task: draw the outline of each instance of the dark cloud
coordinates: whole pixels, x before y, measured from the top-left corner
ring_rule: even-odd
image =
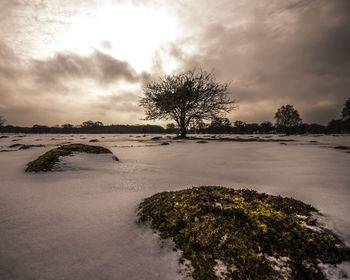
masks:
[[[220,6],[214,6],[211,15],[223,13],[222,17],[209,18],[201,32],[194,33],[192,37],[185,43],[197,46],[195,54],[187,54],[181,50],[181,43],[168,46],[167,53],[181,61],[181,70],[200,66],[205,69],[214,71],[218,78],[225,81],[230,80],[232,96],[240,102],[240,110],[233,113],[232,118],[243,118],[247,121],[261,121],[265,119],[272,120],[273,114],[279,106],[288,103],[294,104],[303,116],[305,121],[326,123],[331,118],[339,117],[339,109],[349,94],[350,58],[350,31],[350,2],[345,0],[330,1],[321,0],[317,1],[260,1],[261,5],[257,5],[252,9],[251,3],[240,1],[225,2],[226,10],[222,11]],[[194,26],[200,22],[202,18],[193,18],[191,22]],[[229,24],[224,20],[231,15],[231,22],[239,24]],[[155,65],[161,64],[155,59]],[[180,13],[185,12],[180,9]]]
[[[19,76],[22,71],[19,59],[17,57],[12,49],[4,43],[0,41],[0,78],[14,79]]]
[[[92,106],[96,108],[100,109],[104,111],[110,111],[122,113],[138,113],[142,112],[142,109],[138,106],[139,95],[133,92],[124,92],[120,93],[117,93],[106,96],[100,99],[97,103]]]
[[[36,60],[24,65],[10,48],[4,44],[0,44],[0,113],[12,124],[33,125],[33,122],[50,125],[67,122],[78,124],[85,120],[84,116],[91,119],[98,119],[108,123],[135,123],[139,122],[141,112],[138,106],[138,97],[136,93],[128,92],[118,86],[118,82],[123,81],[127,84],[134,85],[150,80],[150,74],[144,72],[137,74],[130,65],[126,62],[115,59],[101,52],[97,51],[88,56],[82,56],[71,53],[60,53],[48,60]],[[117,94],[108,93],[109,89],[104,86],[112,85],[114,89],[120,88]],[[86,87],[90,80],[98,86]],[[114,115],[118,115],[117,120]]]
[[[135,71],[127,62],[116,59],[111,56],[96,50],[90,55],[86,56],[70,53],[58,53],[52,58],[45,60],[33,60],[33,72],[36,75],[38,82],[46,84],[55,84],[60,83],[66,79],[79,79],[88,78],[96,81],[103,85],[104,84],[112,83],[120,80],[124,80],[128,82],[136,82],[140,79]]]

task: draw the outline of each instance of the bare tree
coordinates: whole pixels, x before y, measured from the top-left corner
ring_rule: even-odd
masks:
[[[195,120],[208,120],[229,112],[234,108],[235,101],[228,99],[228,83],[218,83],[213,74],[202,70],[193,70],[178,74],[168,75],[156,81],[151,82],[144,87],[145,97],[140,100],[140,105],[146,109],[146,119],[151,120],[159,119],[174,120],[180,129],[181,138],[185,138],[189,124]]]

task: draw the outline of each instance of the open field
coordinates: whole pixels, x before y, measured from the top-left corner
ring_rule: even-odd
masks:
[[[350,136],[288,136],[240,135],[237,141],[213,141],[210,135],[204,136],[208,143],[197,143],[198,140],[174,140],[163,135],[157,140],[151,140],[154,135],[8,135],[0,140],[0,254],[0,279],[183,279],[177,259],[179,253],[173,252],[168,245],[162,246],[158,236],[149,229],[136,223],[136,207],[143,199],[161,191],[182,189],[194,186],[215,185],[238,188],[249,188],[270,194],[291,197],[312,205],[323,213],[321,221],[350,246],[350,152]],[[26,164],[45,152],[69,142],[103,146],[111,150],[120,161],[113,160],[111,154],[79,154],[62,158],[54,172],[38,173],[25,173]],[[341,279],[339,275],[330,268],[330,279]],[[344,264],[340,266],[350,274],[350,264]],[[21,150],[21,145],[11,146],[15,144],[35,145]],[[267,141],[238,141],[241,139],[265,140]],[[237,138],[236,134],[224,137]],[[170,145],[160,145],[166,141]]]

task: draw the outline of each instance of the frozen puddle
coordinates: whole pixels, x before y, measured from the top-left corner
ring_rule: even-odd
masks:
[[[130,147],[136,143],[131,141],[128,135],[105,135],[105,139],[99,135],[26,135],[23,139],[23,144],[34,144],[38,138],[45,147],[0,154],[0,280],[35,279],[110,280],[139,279],[165,280],[184,279],[179,272],[178,255],[166,246],[161,247],[159,237],[149,229],[136,223],[136,207],[142,199],[161,191],[178,189],[202,185],[219,185],[238,188],[252,188],[261,192],[292,197],[313,205],[325,214],[323,222],[350,245],[350,188],[350,177],[348,173],[350,165],[350,154],[335,149],[325,148],[322,144],[332,146],[341,145],[350,146],[350,136],[333,137],[329,136],[311,137],[293,137],[298,141],[284,145],[273,143],[243,142],[210,142],[204,145],[197,144],[193,141],[173,142],[166,146]],[[65,172],[50,172],[38,174],[24,174],[26,164],[57,145],[67,141],[75,143],[86,143],[93,138],[100,139],[98,144],[110,149],[121,161],[116,163],[109,154],[91,155],[82,153],[62,158],[58,169]],[[16,137],[11,134],[8,138],[0,139],[0,146],[5,149]],[[331,267],[325,267],[330,279],[337,279],[339,273]],[[349,271],[349,264],[343,264],[339,268]],[[307,144],[316,139],[320,144]],[[121,148],[114,146],[131,146]]]

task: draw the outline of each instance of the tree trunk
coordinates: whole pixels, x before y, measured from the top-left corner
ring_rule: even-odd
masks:
[[[180,138],[186,138],[186,128],[185,127],[181,127],[180,129],[181,135],[180,133]]]
[[[187,127],[185,119],[185,112],[181,112],[180,125],[179,124],[180,130],[180,138],[186,138],[186,131]]]
[[[288,137],[290,135],[289,130],[289,129],[286,125],[285,130],[285,132]]]

